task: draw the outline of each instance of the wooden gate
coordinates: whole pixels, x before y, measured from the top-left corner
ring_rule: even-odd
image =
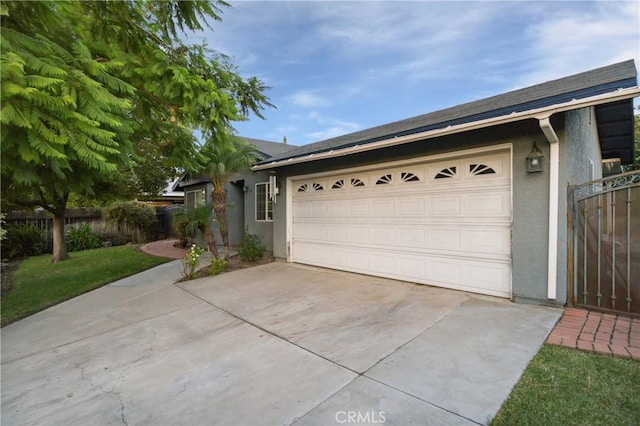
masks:
[[[569,211],[569,289],[568,300],[570,305],[640,316],[640,171],[634,171],[568,187]]]

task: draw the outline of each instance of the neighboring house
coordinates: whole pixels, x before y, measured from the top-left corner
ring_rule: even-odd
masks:
[[[235,246],[241,244],[245,231],[257,235],[269,251],[273,245],[273,204],[269,199],[268,189],[270,172],[253,172],[248,169],[231,177],[224,186],[227,194],[227,218],[229,230],[230,245]],[[187,209],[210,203],[210,199],[213,186],[207,177],[192,178],[185,174],[177,183],[175,190],[184,192],[184,204]],[[295,147],[286,144],[286,140],[281,143],[242,137],[247,142],[254,146],[261,158],[267,159],[272,157],[281,155]],[[214,234],[217,244],[222,243],[219,231],[214,225]],[[205,246],[203,238],[198,236],[199,245]]]
[[[156,195],[152,197],[145,197],[145,201],[151,205],[155,207],[169,206],[175,204],[184,203],[184,193],[175,189],[178,184],[179,179],[175,179],[167,183],[167,185],[161,194]]]
[[[567,297],[567,184],[579,184],[602,176],[602,159],[619,159],[623,165],[634,162],[633,98],[640,95],[633,61],[627,61],[572,76],[296,148],[259,163],[252,169],[257,173],[274,172],[279,193],[273,206],[273,253],[278,259],[307,264],[537,303],[565,305]],[[543,171],[534,172],[537,159]]]

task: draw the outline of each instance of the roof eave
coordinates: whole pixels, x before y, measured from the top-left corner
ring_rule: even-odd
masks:
[[[560,103],[544,107],[504,115],[440,128],[403,136],[386,139],[362,145],[355,145],[328,151],[308,154],[298,157],[294,157],[256,165],[250,169],[254,171],[267,170],[300,163],[339,157],[356,153],[374,150],[412,142],[424,139],[429,139],[519,121],[532,118],[540,120],[547,118],[556,113],[562,112],[633,98],[640,95],[640,88],[636,86],[628,88],[621,88],[607,93]]]

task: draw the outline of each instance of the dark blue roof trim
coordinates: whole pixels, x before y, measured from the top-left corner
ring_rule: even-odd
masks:
[[[268,164],[275,161],[304,157],[313,154],[352,147],[358,145],[364,145],[384,140],[477,121],[540,108],[612,92],[618,89],[634,87],[637,85],[636,71],[634,61],[627,61],[506,93],[400,121],[368,129],[299,147],[288,152],[263,161],[258,164]]]

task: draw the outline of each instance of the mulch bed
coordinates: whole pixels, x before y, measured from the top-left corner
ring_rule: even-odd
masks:
[[[273,262],[275,260],[271,252],[267,252],[262,258],[256,261],[252,262],[243,261],[238,254],[228,259],[229,263],[228,267],[223,271],[222,270],[221,274],[225,273],[257,266]],[[209,265],[205,262],[201,269],[196,273],[196,275],[193,279],[203,278],[214,275],[210,271]],[[189,278],[183,278],[179,282],[189,281]]]

